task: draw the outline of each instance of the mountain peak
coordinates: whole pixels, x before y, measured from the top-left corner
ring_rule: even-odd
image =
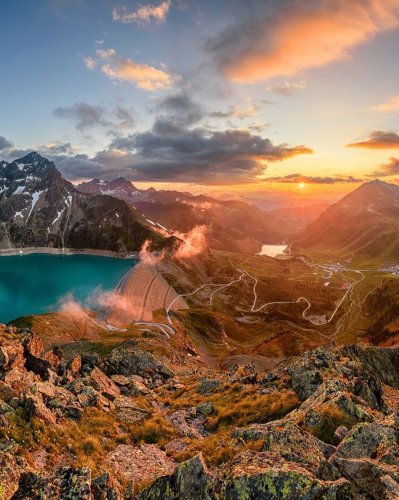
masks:
[[[35,151],[33,151],[20,158],[13,161],[27,165],[28,164],[36,164],[40,162],[44,162],[49,163],[49,160],[41,155]]]

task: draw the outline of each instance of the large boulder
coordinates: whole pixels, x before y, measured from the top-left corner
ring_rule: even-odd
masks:
[[[178,410],[167,417],[171,423],[178,431],[179,437],[186,437],[200,439],[208,434],[204,426],[206,418],[196,407],[191,408]]]
[[[321,461],[330,456],[335,450],[335,448],[327,445],[291,421],[272,422],[268,424],[254,425],[247,428],[238,429],[232,433],[233,437],[247,441],[264,439],[263,449],[278,454],[286,460],[300,464],[310,470],[315,471],[318,467]]]
[[[41,376],[44,380],[48,380],[49,376],[48,370],[52,367],[49,361],[42,358],[44,351],[44,346],[42,340],[36,334],[32,334],[26,337],[22,343],[24,349],[25,365],[26,368],[36,374]]]
[[[121,500],[122,496],[116,483],[112,476],[111,477],[109,473],[105,473],[93,479],[91,486],[91,491],[93,496],[93,500]]]
[[[398,468],[383,464],[379,464],[369,459],[347,459],[334,456],[331,460],[334,466],[338,469],[341,474],[351,482],[355,494],[354,498],[364,498],[376,500],[391,500],[399,498],[399,472]]]
[[[59,499],[59,488],[50,481],[46,479],[39,474],[32,472],[25,472],[21,474],[19,484],[18,490],[13,497],[13,500],[36,500]]]
[[[60,470],[57,477],[60,488],[60,500],[92,500],[91,489],[91,470],[87,467],[77,468],[67,467]]]
[[[229,463],[222,467],[218,473],[215,488],[219,498],[234,500],[282,499],[286,500],[311,499],[352,499],[350,483],[343,478],[333,482],[325,482],[316,478],[304,468],[297,464],[286,461],[278,454],[273,452],[265,452],[257,453],[253,451],[247,451],[238,455]]]
[[[106,456],[107,469],[111,471],[120,481],[133,483],[137,484],[142,483],[150,484],[160,476],[168,475],[172,473],[176,467],[176,462],[166,455],[166,453],[157,446],[153,444],[145,444],[138,446],[120,444]]]
[[[212,481],[201,454],[200,454],[178,465],[175,470],[171,475],[158,478],[150,487],[140,492],[136,496],[136,500],[179,500],[183,499],[188,500],[195,500],[199,499],[206,500],[210,500],[215,498],[212,489]]]
[[[105,365],[105,372],[110,376],[115,374],[129,376],[134,375],[138,375],[146,379],[152,379],[156,378],[165,381],[173,376],[173,372],[166,367],[163,363],[150,353],[139,348],[134,341],[127,341],[114,349],[106,360]]]
[[[92,387],[96,390],[103,396],[111,400],[111,401],[120,396],[120,391],[116,384],[103,372],[98,368],[96,366],[86,378],[85,384]]]
[[[120,420],[127,423],[134,423],[139,422],[149,417],[151,413],[147,410],[140,407],[135,403],[133,399],[128,397],[120,396],[114,400],[115,410],[116,417]]]
[[[396,450],[399,459],[399,448],[397,443],[398,435],[398,431],[394,428],[373,423],[364,423],[356,426],[347,434],[337,448],[337,456],[345,458],[377,458],[389,450],[391,451]]]

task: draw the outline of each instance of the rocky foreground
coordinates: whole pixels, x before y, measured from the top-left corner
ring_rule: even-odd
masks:
[[[256,373],[251,365],[226,373],[211,372],[194,359],[178,371],[165,352],[148,352],[133,339],[115,346],[107,352],[75,355],[72,345],[45,349],[40,338],[33,333],[9,327],[0,329],[0,498],[5,499],[264,499],[399,499],[399,349],[351,346],[340,348],[321,348],[284,362],[274,372]]]

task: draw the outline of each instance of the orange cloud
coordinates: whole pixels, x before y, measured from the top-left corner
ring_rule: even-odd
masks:
[[[370,108],[376,111],[383,111],[381,112],[390,111],[399,111],[399,96],[393,96],[390,101],[376,106],[372,106],[374,107]]]
[[[142,24],[148,23],[152,20],[159,22],[164,22],[166,18],[171,7],[171,0],[166,0],[158,5],[154,5],[148,4],[149,5],[140,6],[136,11],[129,12],[126,7],[122,7],[118,9],[113,9],[113,20],[121,22],[125,24],[133,23]]]
[[[348,144],[347,147],[352,148],[380,149],[399,149],[399,134],[393,132],[375,131],[370,134],[370,137],[365,140],[353,143]]]
[[[213,53],[219,66],[230,79],[241,82],[254,82],[279,76],[293,75],[305,69],[323,66],[329,63],[348,57],[352,48],[367,41],[378,33],[395,28],[399,25],[399,0],[321,0],[317,2],[301,2],[294,0],[280,0],[272,13],[269,2],[265,2],[249,13],[250,17],[236,23],[207,44],[208,50]]]
[[[137,87],[148,91],[152,91],[160,89],[166,89],[170,88],[174,80],[171,74],[166,71],[144,64],[137,63],[130,59],[126,59],[122,57],[113,49],[107,49],[105,50],[97,50],[97,55],[106,63],[101,67],[101,71],[107,75],[111,80],[124,81],[133,84]]]
[[[388,162],[388,163],[381,165],[379,169],[373,172],[369,177],[381,177],[397,175],[399,172],[399,159],[394,157],[391,157]]]

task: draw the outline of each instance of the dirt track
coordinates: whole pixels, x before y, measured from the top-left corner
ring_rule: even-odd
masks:
[[[166,309],[168,306],[178,295],[174,289],[170,286],[164,278],[156,265],[140,263],[135,267],[133,271],[122,284],[119,290],[121,299],[118,304],[111,308],[107,320],[113,324],[125,324],[135,321],[153,321],[153,311],[159,309]],[[183,298],[179,298],[174,304],[172,310],[184,309],[188,307],[186,302]]]

